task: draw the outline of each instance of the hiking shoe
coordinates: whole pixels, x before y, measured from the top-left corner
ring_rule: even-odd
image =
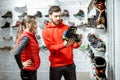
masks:
[[[76,17],[78,16],[82,17],[86,16],[84,15],[84,11],[83,10],[79,10],[79,12],[73,15]]]
[[[64,10],[62,14],[62,17],[69,17],[69,13],[68,10]]]
[[[8,51],[12,49],[10,46],[5,46],[1,48],[0,49],[0,50],[4,51]]]
[[[1,28],[9,28],[10,27],[10,23],[6,22],[3,27],[2,25]]]
[[[3,37],[3,40],[9,41],[14,39],[13,38],[12,35],[11,37]]]
[[[12,18],[13,15],[11,11],[7,11],[3,16],[0,17],[4,18]]]
[[[100,39],[98,38],[93,34],[88,34],[88,40],[90,43],[90,45],[98,51],[101,52],[106,52],[106,46],[104,42]]]
[[[49,17],[49,15],[45,15],[45,17]]]
[[[74,38],[76,42],[79,42],[80,41],[80,37],[76,34],[77,27],[73,26],[69,27],[71,28],[67,28],[69,29],[65,31],[63,35],[63,40],[68,40],[72,38]]]
[[[36,11],[38,12],[33,16],[41,18],[42,17],[42,13],[40,11]]]
[[[102,57],[95,57],[94,60],[95,72],[98,77],[102,78],[106,78],[105,72],[106,68],[106,60]]]
[[[27,16],[27,13],[26,12],[23,12],[23,15],[22,13],[19,17],[18,15],[19,18]]]
[[[15,28],[13,27],[18,27],[23,23],[21,21],[17,21],[15,25],[11,27]]]

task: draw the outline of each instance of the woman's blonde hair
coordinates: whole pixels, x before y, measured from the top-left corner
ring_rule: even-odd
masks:
[[[26,30],[27,25],[26,27],[26,23],[32,23],[31,27],[31,29],[34,24],[35,18],[36,20],[35,16],[29,15],[25,17],[22,21],[21,25],[18,30],[17,33],[15,43],[14,48],[15,50],[17,46],[17,42],[18,38],[24,30],[25,28]]]

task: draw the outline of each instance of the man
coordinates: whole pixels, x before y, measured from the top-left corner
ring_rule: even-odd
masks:
[[[73,59],[73,48],[77,48],[82,44],[81,40],[80,42],[75,42],[75,40],[76,39],[72,38],[67,41],[62,39],[62,37],[64,33],[64,32],[70,27],[62,23],[61,14],[61,8],[58,6],[52,6],[49,10],[49,16],[51,20],[51,22],[46,23],[45,27],[42,33],[43,39],[50,53],[49,59],[50,61],[50,80],[60,80],[63,75],[65,79],[66,80],[76,80],[76,76],[75,65]]]

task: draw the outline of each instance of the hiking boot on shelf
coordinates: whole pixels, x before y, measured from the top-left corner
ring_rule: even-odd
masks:
[[[69,13],[68,10],[64,10],[62,14],[62,17],[69,17]]]
[[[45,14],[45,17],[49,17],[48,13],[46,16]]]
[[[102,52],[106,52],[106,46],[104,42],[103,41],[99,41],[97,46],[96,50]]]
[[[100,2],[105,3],[106,0],[95,0],[95,3],[102,3]]]
[[[13,37],[11,36],[9,37],[3,37],[3,41],[4,40],[8,41],[13,40]]]
[[[85,15],[84,16],[84,11],[82,10],[78,10],[80,11],[76,14],[74,14],[75,17],[79,16],[84,17]]]
[[[8,46],[5,46],[1,48],[0,46],[0,50],[5,51],[10,51],[12,48]]]
[[[15,25],[11,27],[15,28],[13,27],[18,27],[23,23],[21,21],[17,21]]]
[[[9,28],[10,27],[10,23],[6,22],[3,27],[2,25],[1,28]]]
[[[100,52],[106,52],[106,46],[104,42],[100,39],[98,38],[93,34],[88,34],[88,41],[89,41],[91,46],[95,49]]]
[[[40,11],[36,11],[38,12],[33,16],[41,18],[42,17],[42,13]]]
[[[107,80],[106,77],[105,70],[106,72],[106,60],[104,58],[100,57],[95,57],[94,60],[95,72],[95,76],[97,79],[97,80],[101,79],[99,80]]]
[[[4,18],[12,18],[13,15],[11,11],[7,11],[3,16],[0,17]]]
[[[27,16],[27,13],[25,12],[19,16],[17,17],[21,18]]]

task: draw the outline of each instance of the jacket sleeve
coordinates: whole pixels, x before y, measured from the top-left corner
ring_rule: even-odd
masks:
[[[20,56],[22,52],[27,45],[29,41],[29,38],[26,36],[24,36],[21,40],[19,45],[17,47],[15,51],[15,52],[14,56],[17,63],[20,69],[22,69],[23,68],[22,61]]]
[[[50,50],[58,50],[62,48],[64,48],[64,42],[63,42],[59,44],[54,44],[54,41],[51,37],[47,31],[43,31],[42,34],[43,40],[46,45],[46,47]]]
[[[77,48],[81,46],[82,42],[77,42],[79,43],[74,43],[73,46],[73,48]]]
[[[73,44],[73,47],[76,48],[80,47],[82,43],[82,39],[80,39],[80,41]]]

